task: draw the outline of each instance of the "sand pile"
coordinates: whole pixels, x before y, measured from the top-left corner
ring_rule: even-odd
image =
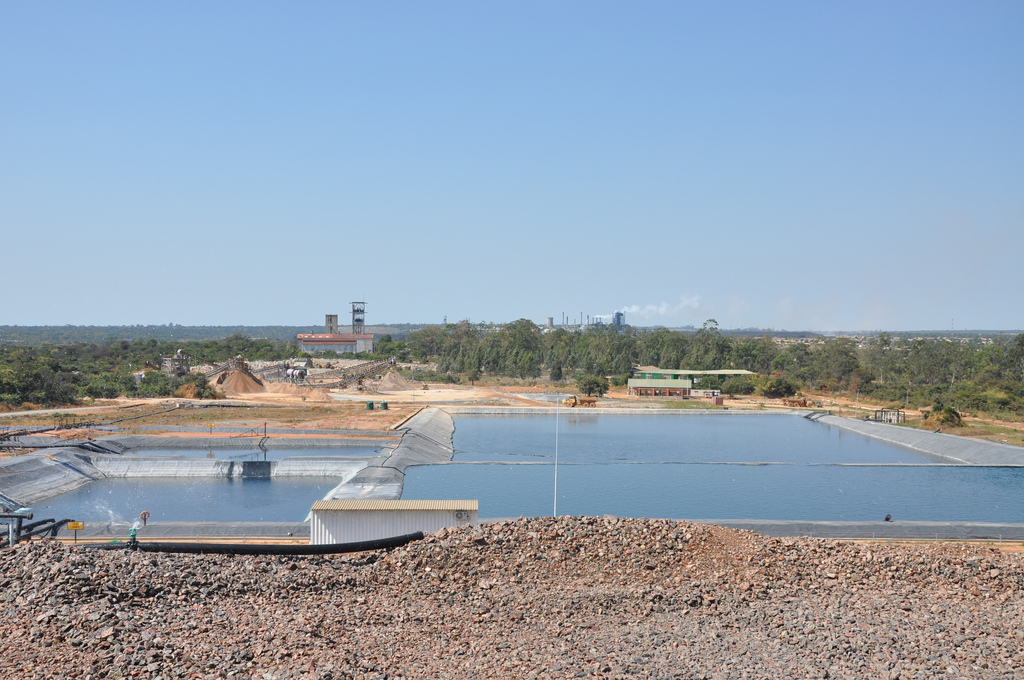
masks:
[[[238,394],[244,394],[257,393],[266,391],[262,382],[246,371],[236,370],[221,375],[217,382],[227,392]]]
[[[264,388],[267,393],[281,394],[302,395],[307,394],[311,389],[290,383],[279,383],[268,383]]]
[[[415,388],[396,371],[393,370],[388,372],[376,387],[379,391],[406,391]]]

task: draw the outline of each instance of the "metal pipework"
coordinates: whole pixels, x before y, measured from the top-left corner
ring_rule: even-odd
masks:
[[[22,522],[25,520],[30,520],[34,517],[32,512],[15,512],[11,513],[0,513],[0,520],[7,519],[8,531],[8,544],[11,548],[16,544],[21,532]]]

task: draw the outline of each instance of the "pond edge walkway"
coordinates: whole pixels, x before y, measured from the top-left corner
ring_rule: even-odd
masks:
[[[1000,467],[1024,467],[1024,448],[1006,444],[975,439],[892,424],[827,415],[816,416],[812,414],[808,419],[829,426],[836,427],[878,440],[965,465]]]

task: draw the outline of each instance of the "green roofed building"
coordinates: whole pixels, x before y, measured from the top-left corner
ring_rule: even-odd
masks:
[[[754,375],[751,371],[738,369],[702,370],[682,370],[662,369],[650,366],[634,368],[628,381],[628,393],[633,396],[676,396],[680,397],[699,396],[718,396],[705,394],[706,390],[700,390],[700,395],[693,395],[693,381],[703,376],[712,376],[723,377],[741,375]]]

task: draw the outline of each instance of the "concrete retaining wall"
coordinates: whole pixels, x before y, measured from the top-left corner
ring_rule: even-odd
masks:
[[[242,476],[242,468],[233,461],[199,458],[153,456],[118,456],[97,455],[88,457],[90,461],[105,477],[114,478],[171,477],[223,477]]]
[[[366,459],[341,459],[334,457],[311,457],[296,457],[273,461],[274,465],[272,476],[276,478],[283,477],[328,477],[339,478],[342,483],[351,479],[368,465],[370,461]]]

